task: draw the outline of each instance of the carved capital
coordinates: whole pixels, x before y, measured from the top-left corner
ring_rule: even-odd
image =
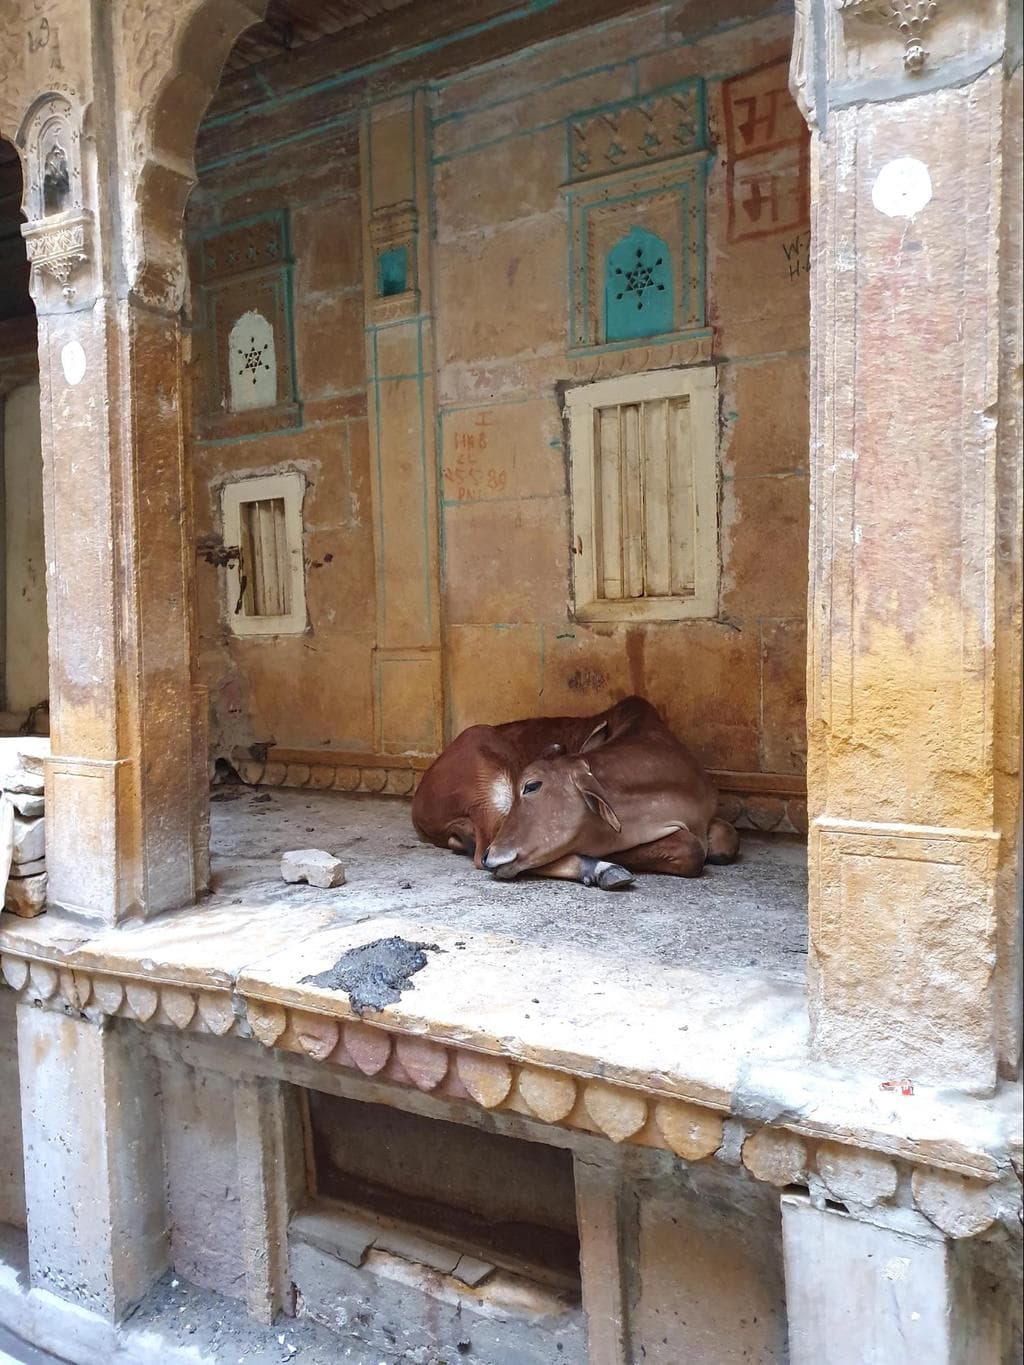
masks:
[[[66,302],[71,303],[79,292],[82,276],[92,259],[92,219],[89,213],[84,211],[71,215],[63,215],[57,219],[25,224],[22,229],[27,253],[32,269],[32,289],[38,305],[43,307],[57,289]]]
[[[911,74],[921,71],[926,64],[929,54],[924,45],[925,34],[931,23],[938,17],[940,9],[939,0],[835,0],[836,7],[845,17],[867,19],[885,23],[902,37],[905,45],[903,60],[905,70]]]

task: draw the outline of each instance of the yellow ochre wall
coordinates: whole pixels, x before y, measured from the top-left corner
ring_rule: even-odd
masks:
[[[806,179],[807,139],[785,87],[793,17],[778,13],[697,34],[682,5],[645,10],[429,85],[431,296],[420,303],[433,317],[445,731],[534,713],[589,712],[635,690],[650,697],[713,770],[783,775],[782,790],[796,791],[805,766],[805,662],[808,492],[808,226],[805,209],[795,222],[789,200],[773,224],[770,207],[745,209],[750,187],[730,174],[728,149],[741,141],[727,123],[723,81],[764,68],[754,85],[774,89],[778,128],[792,143],[782,157]],[[706,185],[706,309],[720,393],[721,594],[718,618],[642,625],[579,624],[571,616],[571,530],[559,387],[591,377],[570,359],[566,121],[580,111],[646,96],[697,76],[705,79],[710,159]],[[259,741],[301,750],[372,750],[375,596],[365,357],[357,106],[341,91],[336,131],[236,160],[222,155],[216,126],[201,138],[203,169],[189,219],[193,234],[273,208],[290,215],[296,374],[301,429],[194,446],[196,520],[199,537],[217,534],[217,486],[226,476],[299,467],[309,479],[305,510],[309,629],[306,635],[242,641],[225,635],[219,568],[198,555],[203,672],[212,689],[214,752]],[[626,372],[645,368],[641,342]],[[197,315],[196,351],[203,349],[203,319]],[[800,827],[800,802],[793,800],[789,818]],[[256,124],[270,145],[271,122]]]

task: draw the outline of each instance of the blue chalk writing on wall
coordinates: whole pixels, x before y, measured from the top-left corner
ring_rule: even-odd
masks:
[[[671,253],[666,243],[653,233],[636,226],[608,252],[605,264],[605,339],[609,342],[671,333],[674,329],[673,275]]]

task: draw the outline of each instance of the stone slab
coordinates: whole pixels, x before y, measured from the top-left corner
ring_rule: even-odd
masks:
[[[15,816],[13,830],[13,845],[12,860],[16,865],[44,858],[45,854],[45,819],[41,817],[26,819],[20,816]]]
[[[11,877],[7,880],[4,902],[4,909],[22,918],[36,917],[46,910],[48,881],[45,870],[36,874],[17,878]]]

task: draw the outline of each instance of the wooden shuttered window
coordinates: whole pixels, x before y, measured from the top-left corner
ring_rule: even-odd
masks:
[[[566,395],[570,423],[576,615],[583,620],[677,619],[716,615],[718,602],[717,399],[715,371],[709,368],[655,372],[581,386]]]
[[[244,586],[241,594],[243,611],[250,617],[287,616],[290,610],[291,581],[286,524],[286,507],[284,498],[266,498],[241,503],[241,561],[244,577]]]
[[[233,633],[245,635],[301,633],[306,628],[302,526],[302,505],[305,483],[302,474],[293,472],[240,480],[225,485],[222,495],[223,529],[226,558],[225,584],[227,621]]]

